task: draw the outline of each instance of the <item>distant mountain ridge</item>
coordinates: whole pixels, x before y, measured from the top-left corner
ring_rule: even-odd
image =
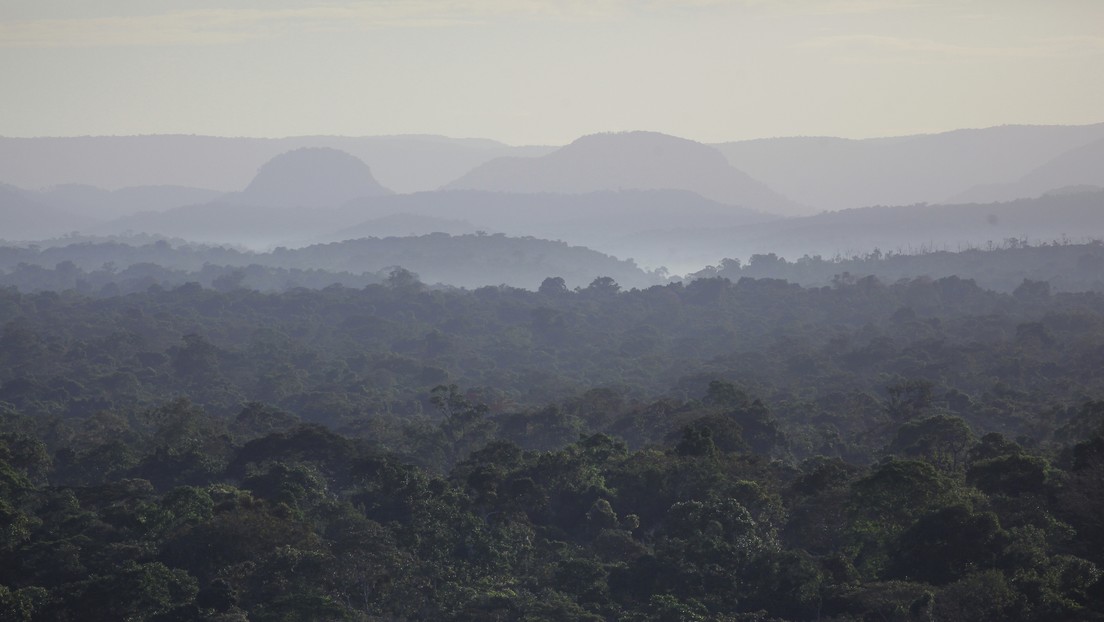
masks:
[[[906,205],[974,200],[988,201],[1037,196],[1050,188],[1030,189],[1027,194],[963,195],[974,186],[1010,183],[1065,153],[1104,138],[1104,123],[1079,126],[1008,126],[957,130],[935,134],[857,140],[828,137],[798,137],[762,139],[715,144],[731,164],[794,200],[826,211],[880,205]],[[1087,180],[1065,182],[1059,185],[1093,182]]]
[[[1036,243],[1066,240],[1077,242],[1104,238],[1104,191],[1085,191],[989,204],[925,205],[857,208],[743,226],[706,229],[660,230],[635,235],[630,242],[639,248],[672,247],[680,250],[678,263],[672,262],[681,272],[696,264],[714,263],[722,257],[747,258],[751,255],[773,253],[793,260],[803,256],[850,257],[875,251],[911,254],[944,250],[952,251],[1001,245],[1010,241]]]
[[[32,240],[63,235],[93,225],[96,221],[40,201],[34,194],[6,184],[0,184],[0,240],[11,241],[21,241]]]
[[[548,235],[550,231],[559,234],[570,228],[584,228],[592,231],[623,232],[689,223],[711,223],[732,226],[772,220],[778,217],[763,212],[719,203],[686,190],[652,190],[627,189],[616,191],[596,191],[574,194],[563,194],[551,192],[521,193],[480,190],[448,190],[357,201],[347,207],[380,216],[393,213],[407,213],[446,218],[463,218],[474,223],[482,223],[514,235]]]
[[[808,213],[807,209],[782,196],[766,185],[730,165],[719,151],[702,143],[654,132],[636,131],[585,136],[551,153],[533,158],[511,157],[498,158],[481,165],[460,178],[446,185],[443,189],[461,189],[519,193],[568,193],[575,194],[623,189],[651,190],[666,189],[687,190],[719,203],[750,208],[770,213],[789,215]]]
[[[1080,186],[1089,187],[1104,187],[1104,137],[1063,153],[1029,172],[1015,181],[1009,183],[978,186],[952,198],[947,202],[979,202],[1005,201],[1018,198],[1039,196],[1060,189]]]
[[[145,186],[127,187],[112,191],[92,186],[72,184],[65,184],[48,188],[31,195],[49,205],[92,218],[105,218],[118,217],[145,211],[161,211],[182,205],[205,203],[222,196],[222,192],[207,189],[178,186]]]
[[[1037,195],[1053,188],[1020,179],[1069,152],[1104,138],[1104,123],[1078,126],[1006,126],[909,136],[856,140],[827,137],[794,137],[736,141],[705,146],[721,151],[727,164],[759,183],[744,182],[740,192],[694,178],[694,174],[717,169],[716,158],[707,157],[700,144],[671,137],[671,144],[660,149],[675,152],[677,142],[700,148],[656,169],[647,164],[663,160],[652,145],[640,144],[627,148],[628,155],[602,152],[600,141],[626,143],[635,136],[647,138],[655,133],[635,132],[586,136],[565,147],[512,146],[485,139],[458,139],[428,135],[371,136],[367,137],[307,136],[268,139],[177,135],[16,138],[0,137],[0,182],[31,190],[73,184],[112,190],[129,187],[172,186],[238,192],[248,184],[260,166],[277,155],[302,147],[341,149],[366,163],[380,184],[400,194],[459,187],[518,192],[567,192],[668,187],[688,189],[717,201],[785,213],[795,202],[817,211],[880,205],[1004,200]],[[539,161],[547,177],[540,183],[478,178],[505,165],[511,174],[525,171]],[[566,181],[548,173],[572,168],[564,159],[582,162]],[[1056,185],[1100,185],[1083,175]],[[791,205],[776,210],[769,204],[784,195]],[[496,162],[489,170],[483,166],[502,157],[519,159]],[[603,181],[586,177],[602,172]],[[726,171],[713,178],[733,177]],[[681,159],[696,165],[682,166]]]
[[[519,194],[458,190],[364,197],[329,210],[254,204],[239,199],[181,207],[157,213],[136,214],[94,227],[90,233],[105,235],[139,232],[184,238],[207,243],[240,243],[256,249],[277,245],[300,246],[316,242],[335,242],[353,238],[427,234],[436,232],[465,233],[479,230],[563,240],[596,248],[608,247],[612,240],[641,230],[679,226],[734,226],[768,221],[776,218],[764,213],[717,203],[687,191],[670,190],[598,192],[574,195],[549,193]]]
[[[8,186],[0,195],[0,238],[29,241],[73,233],[113,236],[136,232],[261,249],[302,246],[357,237],[484,232],[560,240],[681,272],[725,257],[770,252],[794,256],[917,248],[945,248],[1021,237],[1104,236],[1097,197],[1104,184],[1104,124],[1081,126],[1014,126],[862,141],[825,138],[776,139],[727,144],[717,148],[651,131],[588,135],[560,149],[485,162],[438,190],[392,195],[375,177],[375,165],[333,147],[299,147],[257,163],[253,175],[230,192],[182,186],[130,187],[112,191],[69,183],[31,192]],[[729,162],[747,156],[749,169],[780,175],[782,187],[849,208],[779,223],[776,216],[737,205],[769,204],[794,217],[793,204]],[[187,158],[237,140],[202,137],[136,137],[88,143],[95,146],[201,145]],[[440,145],[469,154],[499,152],[493,141],[458,141],[436,137],[386,137],[370,144],[429,145],[427,154]],[[178,156],[155,150],[159,155],[134,166],[158,169]],[[928,197],[901,208],[862,210],[850,205],[892,205],[910,197]],[[71,159],[90,159],[95,150],[67,152],[57,145],[86,144],[75,139],[54,144]],[[15,152],[6,151],[9,139],[0,139],[0,172]],[[1042,198],[990,206],[992,196],[1008,199],[1024,196]],[[270,147],[290,142],[249,140],[243,145]],[[963,190],[950,205],[941,204],[949,188]],[[331,142],[363,146],[365,139],[328,138]],[[1012,180],[978,185],[982,179]],[[1079,212],[1072,204],[1090,204]]]

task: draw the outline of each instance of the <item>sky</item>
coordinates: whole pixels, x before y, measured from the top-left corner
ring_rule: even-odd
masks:
[[[0,0],[0,136],[130,135],[167,133],[248,136],[435,134],[493,139],[512,144],[564,144],[582,135],[604,131],[653,130],[706,142],[802,135],[866,138],[1009,124],[1079,124],[1104,122],[1104,0],[385,0],[314,2],[291,0]]]

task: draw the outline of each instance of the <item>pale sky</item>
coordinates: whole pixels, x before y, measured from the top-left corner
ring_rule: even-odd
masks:
[[[590,132],[642,129],[658,131],[706,142],[789,135],[886,136],[1008,124],[1076,124],[1104,122],[1104,0],[385,0],[314,2],[291,0],[0,0],[0,136],[120,135],[170,133],[273,137],[312,134],[367,135],[422,133],[491,138],[512,144],[563,144]]]

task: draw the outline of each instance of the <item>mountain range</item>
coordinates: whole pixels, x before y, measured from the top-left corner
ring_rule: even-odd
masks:
[[[806,256],[841,257],[846,258],[875,252],[912,254],[947,250],[951,251],[1013,245],[1104,240],[1104,191],[1089,188],[1082,191],[1058,192],[1039,197],[999,203],[895,206],[859,208],[822,213],[808,217],[783,219],[737,227],[657,230],[635,235],[623,241],[623,246],[603,247],[604,251],[620,255],[627,249],[653,249],[653,253],[666,252],[665,265],[678,272],[692,270],[694,266],[714,263],[723,257],[748,259],[751,255],[773,253],[791,260]]]
[[[0,239],[15,240],[32,240],[58,236],[90,226],[97,221],[40,201],[33,194],[8,184],[0,184]]]
[[[709,145],[649,131],[587,135],[561,148],[512,148],[489,141],[410,137],[317,139],[375,153],[373,161],[307,138],[274,140],[168,136],[116,138],[0,139],[0,176],[24,170],[44,154],[63,155],[51,175],[78,170],[141,181],[189,178],[206,186],[140,185],[111,190],[75,183],[58,184],[36,191],[0,185],[0,238],[27,241],[71,234],[114,236],[140,233],[210,243],[243,245],[259,250],[356,239],[484,232],[557,240],[635,259],[643,265],[690,272],[721,258],[772,252],[790,257],[949,248],[1010,240],[1104,237],[1104,124],[1071,127],[1013,126],[884,139],[789,138]],[[403,161],[402,153],[425,155],[424,169],[446,160],[471,166],[433,189],[411,192],[411,175],[395,194],[376,174]],[[246,154],[249,161],[273,146],[296,146],[267,158],[230,192],[211,173],[239,176],[244,162],[228,163],[227,157]],[[419,176],[419,180],[440,179],[447,166]]]
[[[1059,155],[1012,182],[977,186],[952,198],[955,202],[975,202],[1006,201],[1024,197],[1031,197],[1068,188],[1080,189],[1104,188],[1104,137],[1092,142],[1070,150]]]
[[[149,233],[206,243],[241,244],[258,250],[278,246],[296,247],[318,242],[336,242],[354,238],[417,235],[439,232],[457,234],[481,231],[559,240],[602,249],[627,236],[649,230],[688,226],[703,227],[729,227],[769,221],[778,218],[758,211],[716,203],[686,190],[645,190],[603,191],[580,194],[531,193],[523,194],[465,190],[453,190],[410,194],[366,196],[329,209],[243,202],[238,195],[204,204],[183,206],[160,212],[143,212],[87,228],[87,232],[99,235]]]
[[[540,163],[508,160],[478,174],[487,176],[500,166],[545,169],[545,184],[554,182],[573,191],[598,189],[592,181],[548,178],[548,172],[577,165],[565,161],[584,159],[621,139],[625,142],[639,138],[645,151],[667,150],[679,154],[677,140],[670,140],[666,146],[644,142],[653,132],[585,136],[564,150],[553,146],[511,146],[485,139],[460,139],[423,135],[359,137],[309,136],[269,139],[176,135],[27,138],[0,137],[0,182],[34,190],[67,184],[87,185],[110,190],[149,186],[179,186],[235,193],[248,185],[260,167],[277,155],[303,147],[326,147],[343,151],[366,162],[381,185],[399,193],[435,190],[444,186],[473,188],[493,181],[500,190],[507,181],[471,177],[480,166],[504,157]],[[792,202],[820,211],[879,205],[1002,200],[1038,195],[1050,189],[1027,184],[1022,188],[1007,188],[1064,154],[1077,160],[1077,149],[1104,138],[1104,123],[1076,126],[1005,126],[919,135],[855,140],[831,137],[796,137],[768,138],[714,144],[731,166]],[[663,154],[642,153],[625,160],[660,161]],[[1084,166],[1100,171],[1100,160],[1085,153]],[[705,196],[730,204],[733,198],[703,190]],[[614,162],[599,163],[605,172],[616,172]],[[699,163],[715,169],[717,164],[700,155]],[[605,189],[653,187],[632,183]],[[1089,179],[1058,184],[1097,183]],[[1003,187],[985,195],[984,188]],[[589,163],[583,173],[597,170]],[[559,151],[550,161],[541,158]],[[667,180],[676,174],[661,171]]]
[[[1078,149],[1104,138],[1104,123],[1080,126],[1004,126],[981,129],[967,129],[935,134],[857,140],[829,137],[772,138],[716,144],[731,164],[791,199],[826,211],[880,205],[910,205],[918,203],[987,202],[1036,196],[1058,186],[1096,182],[1104,173],[1104,160],[1093,153],[1078,153]],[[1018,183],[1022,178],[1058,159],[1054,166],[1070,173],[1062,180],[1044,181],[1045,175],[1036,184],[1026,183],[1015,189],[999,186]]]

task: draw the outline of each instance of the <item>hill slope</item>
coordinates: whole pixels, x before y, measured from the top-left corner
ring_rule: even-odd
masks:
[[[819,255],[830,258],[838,255],[849,257],[875,251],[912,253],[939,250],[956,250],[977,247],[999,246],[1011,240],[1036,243],[1067,239],[1073,241],[1104,238],[1104,191],[1058,194],[1003,203],[981,204],[930,205],[858,208],[731,228],[659,230],[635,236],[633,241],[640,246],[665,246],[681,249],[680,262],[668,264],[682,272],[694,264],[714,263],[722,257],[747,258],[754,254],[774,253],[791,259]]]
[[[833,210],[879,205],[905,205],[942,202],[977,185],[1012,182],[1061,154],[1104,137],[1103,123],[1083,126],[1013,126],[960,130],[936,134],[860,140],[820,137],[773,138],[720,144],[716,146],[736,168],[742,170],[796,201],[822,209]],[[987,200],[1036,196],[1042,191],[1014,196],[983,197]]]
[[[583,193],[607,190],[632,189],[678,189],[691,191],[711,200],[730,205],[738,205],[777,214],[808,213],[804,209],[743,172],[732,167],[718,150],[696,142],[652,132],[628,132],[585,136],[562,148],[541,157],[531,158],[508,157],[489,161],[447,185],[445,189],[468,189],[518,193],[550,192],[555,193]]]
[[[399,233],[410,235],[438,232],[463,233],[478,230],[561,240],[607,251],[616,246],[619,255],[644,259],[650,265],[663,265],[663,258],[650,257],[647,248],[627,248],[613,243],[627,235],[651,229],[684,226],[707,227],[729,227],[773,220],[768,214],[713,202],[690,192],[673,190],[600,192],[575,195],[545,193],[539,194],[514,194],[458,190],[361,198],[334,209],[313,209],[265,206],[223,201],[206,205],[187,206],[158,213],[136,214],[93,229],[92,233],[112,235],[127,232],[141,232],[210,243],[235,243],[261,249],[277,245],[293,246]]]
[[[61,235],[90,226],[95,220],[43,203],[32,194],[10,185],[0,184],[0,239],[12,241],[32,240]]]
[[[98,219],[109,219],[146,211],[161,211],[175,207],[211,201],[224,194],[218,191],[180,186],[142,186],[122,188],[112,191],[92,186],[75,184],[63,184],[27,194],[37,201],[68,212]]]
[[[1034,197],[1058,189],[1082,186],[1104,187],[1104,138],[1067,151],[1028,173],[1013,183],[979,186],[952,198],[949,202],[980,202],[1003,201],[1021,197]]]
[[[527,194],[469,190],[449,190],[357,201],[347,207],[380,216],[391,214],[414,214],[444,218],[461,218],[476,224],[493,225],[492,229],[514,235],[534,235],[538,237],[599,240],[654,228],[677,226],[734,226],[774,220],[774,216],[753,210],[722,204],[685,190],[643,190],[599,191],[576,194],[561,194],[549,192]],[[372,235],[371,229],[354,228],[339,234]]]
[[[312,207],[337,206],[356,198],[385,195],[392,193],[376,181],[367,165],[357,158],[345,152],[330,148],[308,148],[304,147],[277,156],[263,165],[248,186],[240,193],[232,197],[233,201],[255,205],[286,207],[308,206]]]

